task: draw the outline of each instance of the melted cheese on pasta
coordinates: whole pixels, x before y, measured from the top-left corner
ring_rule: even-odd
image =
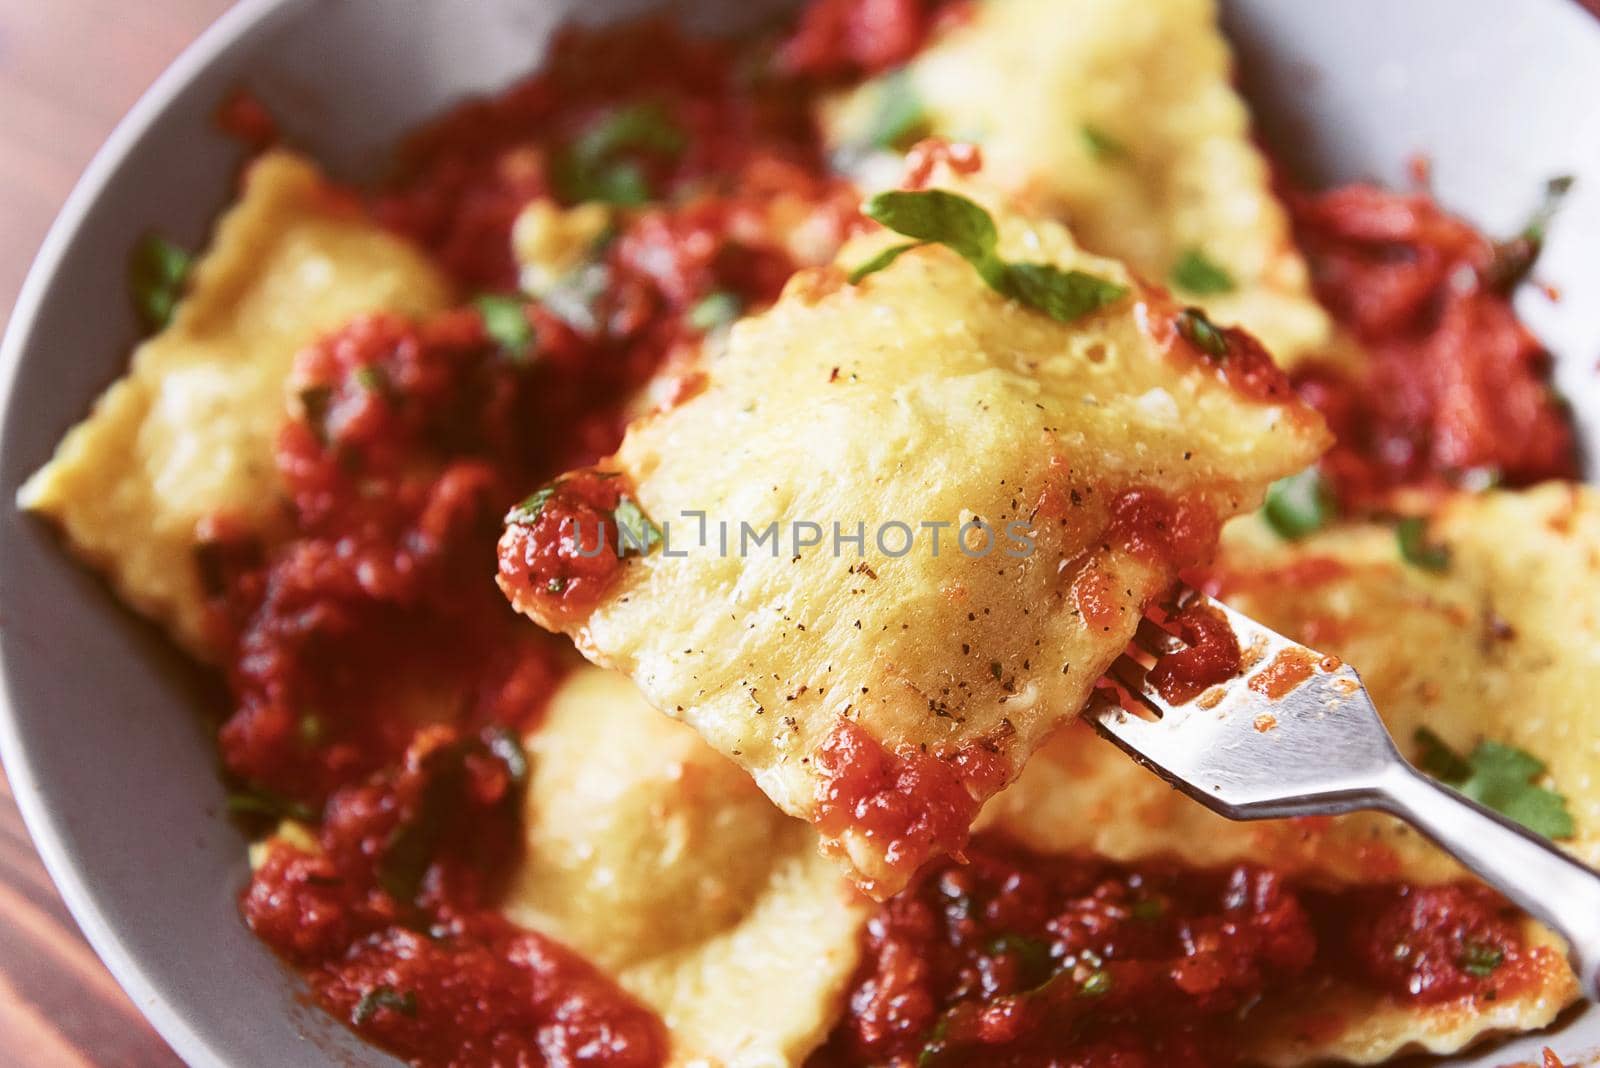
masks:
[[[169,326],[137,348],[129,372],[102,395],[88,418],[68,433],[52,459],[19,491],[20,504],[59,523],[74,551],[105,573],[129,606],[166,626],[186,649],[202,659],[212,659],[205,635],[203,597],[193,555],[197,522],[217,515],[269,536],[284,523],[272,446],[286,414],[285,388],[294,354],[318,335],[363,312],[425,313],[445,306],[449,293],[441,277],[418,253],[336,201],[313,164],[286,153],[272,153],[251,164],[240,201],[219,222],[212,248],[195,266],[188,291]]]
[[[653,711],[627,678],[586,667],[569,678],[555,694],[542,725],[525,739],[533,770],[526,802],[527,845],[505,907],[509,917],[576,948],[662,1017],[672,1034],[675,1063],[770,1068],[800,1063],[831,1029],[859,956],[858,935],[868,912],[832,865],[818,855],[814,831],[774,808],[741,770],[704,743],[692,730]]]
[[[1236,285],[1229,293],[1175,293],[1205,307],[1218,321],[1245,326],[1286,365],[1331,345],[1331,322],[1311,295],[1306,265],[1292,242],[1285,211],[1272,195],[1267,165],[1250,138],[1250,114],[1232,86],[1231,53],[1217,25],[1213,0],[986,0],[907,66],[836,99],[823,116],[831,142],[846,147],[871,137],[881,115],[907,95],[932,133],[983,145],[987,172],[1032,207],[1060,215],[1087,249],[1122,259],[1151,281],[1167,284],[1180,260],[1193,251],[1226,271]]]
[[[799,275],[773,311],[735,326],[728,353],[709,364],[706,390],[677,408],[634,422],[613,464],[629,476],[647,513],[668,526],[668,549],[631,563],[596,612],[569,630],[587,657],[631,676],[657,708],[687,720],[717,749],[748,769],[780,809],[814,819],[824,788],[817,755],[836,725],[849,720],[890,751],[951,757],[977,746],[997,754],[1009,780],[1053,725],[1075,714],[1101,670],[1121,650],[1147,600],[1168,586],[1172,567],[1137,554],[1108,530],[1113,502],[1127,489],[1150,488],[1224,518],[1255,505],[1269,481],[1308,462],[1323,445],[1324,430],[1306,409],[1243,398],[1209,364],[1166,349],[1150,326],[1168,307],[1162,294],[1139,287],[1119,264],[1082,253],[1060,226],[1003,216],[1001,252],[1127,282],[1134,291],[1118,305],[1067,326],[997,295],[961,259],[939,247],[920,248],[853,288],[835,272]],[[875,895],[898,890],[918,858],[888,858],[883,839],[851,827],[830,843]],[[990,556],[959,552],[952,532],[978,516],[993,528]],[[1036,520],[1037,548],[1025,555],[1004,533],[1007,522]],[[846,248],[840,262],[857,264],[887,242],[879,235]],[[1092,623],[1080,614],[1084,583],[1101,592]],[[779,527],[777,541],[737,545],[745,526],[758,533]],[[832,541],[834,526],[846,535],[865,525],[863,549]],[[822,532],[821,544],[798,545],[797,521]],[[937,555],[926,523],[947,524]],[[964,544],[976,554],[986,542],[974,527]],[[909,552],[895,522],[920,537]]]
[[[1226,532],[1217,568],[1226,576],[1225,599],[1275,629],[1356,667],[1402,751],[1416,756],[1416,729],[1426,726],[1463,754],[1485,738],[1522,748],[1547,762],[1550,785],[1566,797],[1577,833],[1559,844],[1590,864],[1600,860],[1600,756],[1588,707],[1600,682],[1600,494],[1588,487],[1552,483],[1537,490],[1456,497],[1434,515],[1429,537],[1450,551],[1450,565],[1441,573],[1419,569],[1400,558],[1393,527],[1381,524],[1346,524],[1294,543],[1281,541],[1256,517],[1235,522]],[[1167,855],[1204,867],[1248,860],[1316,881],[1438,883],[1467,877],[1457,864],[1405,823],[1369,812],[1319,821],[1229,822],[1174,791],[1077,723],[1051,742],[1011,789],[994,800],[982,816],[985,823],[1047,853],[1086,851],[1124,861]],[[1269,1063],[1290,1064],[1331,1056],[1372,1064],[1415,1044],[1434,1052],[1451,1052],[1489,1031],[1543,1027],[1577,992],[1561,953],[1550,950],[1543,983],[1491,1005],[1392,1006],[1359,991],[1338,991],[1313,1006],[1278,1006],[1257,1031]],[[1324,1010],[1337,1004],[1346,1029],[1330,1036]],[[1550,935],[1538,930],[1535,944],[1553,944]]]

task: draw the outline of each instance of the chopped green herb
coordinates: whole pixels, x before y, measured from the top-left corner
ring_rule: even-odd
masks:
[[[873,196],[863,207],[864,213],[890,230],[917,240],[943,244],[977,267],[982,275],[987,267],[999,271],[995,250],[998,240],[998,230],[989,212],[966,197],[941,189],[918,191],[886,191]]]
[[[1463,970],[1474,976],[1482,978],[1490,975],[1504,962],[1504,953],[1499,948],[1479,943],[1468,943],[1464,945],[1459,963]]]
[[[1473,772],[1469,762],[1454,751],[1431,729],[1422,726],[1416,730],[1413,737],[1417,748],[1416,765],[1422,770],[1443,781],[1453,784],[1466,780]]]
[[[1470,798],[1498,812],[1534,832],[1553,839],[1570,838],[1575,832],[1575,826],[1563,795],[1536,783],[1546,772],[1544,761],[1516,747],[1488,740],[1480,741],[1469,756],[1462,758],[1430,731],[1422,728],[1414,737],[1419,748],[1418,766]]]
[[[136,244],[130,258],[128,275],[130,291],[137,311],[147,329],[154,332],[168,325],[182,295],[193,261],[191,254],[158,235],[149,234]]]
[[[1081,995],[1088,997],[1100,997],[1109,992],[1112,982],[1110,974],[1102,969],[1093,972],[1084,980],[1080,988]]]
[[[260,816],[275,819],[291,819],[305,823],[317,822],[317,814],[307,805],[258,788],[249,788],[228,794],[226,803],[228,811],[236,815]]]
[[[503,520],[506,525],[532,526],[537,521],[546,505],[556,492],[556,483],[543,487],[531,494],[518,504],[509,510]]]
[[[1003,667],[999,661],[991,661],[990,667],[990,671],[994,679],[998,681],[1003,677]]]
[[[853,269],[848,276],[849,283],[853,285],[859,284],[864,278],[888,267],[903,254],[917,248],[922,247],[923,242],[911,242],[888,247]]]
[[[872,147],[891,150],[905,150],[928,134],[931,128],[924,106],[908,73],[903,69],[890,75],[882,81],[876,109],[866,136],[866,143]]]
[[[1200,309],[1190,307],[1183,310],[1179,315],[1177,321],[1177,329],[1184,338],[1207,355],[1219,360],[1227,358],[1229,350],[1229,344],[1226,334],[1206,317]]]
[[[1550,225],[1576,181],[1571,175],[1550,178],[1546,183],[1541,203],[1517,236],[1496,244],[1493,257],[1483,274],[1485,285],[1499,292],[1509,293],[1527,279],[1542,252]]]
[[[1267,490],[1263,514],[1268,523],[1279,536],[1287,540],[1300,539],[1325,526],[1336,515],[1336,503],[1323,480],[1317,468],[1313,467],[1277,481]]]
[[[948,1012],[938,1020],[925,1038],[923,1047],[919,1053],[917,1061],[917,1068],[932,1068],[946,1051],[950,1019]]]
[[[520,297],[500,294],[483,294],[473,302],[481,317],[485,330],[509,360],[519,365],[528,362],[534,351],[537,341],[536,332],[527,315],[525,304]]]
[[[1035,986],[1049,977],[1053,967],[1049,946],[1041,940],[1016,934],[1004,934],[991,939],[986,946],[987,953],[997,955],[1004,954],[1016,957],[1021,965],[1024,986]]]
[[[565,591],[568,585],[568,580],[564,577],[555,577],[548,580],[546,584],[546,591],[551,594],[559,595]]]
[[[357,1003],[352,1014],[352,1023],[358,1027],[366,1024],[381,1010],[393,1011],[408,1017],[415,1017],[417,1013],[417,999],[415,993],[411,991],[401,993],[388,986],[379,986],[368,991]]]
[[[1034,263],[1017,263],[1008,265],[1006,294],[1044,312],[1060,322],[1069,323],[1116,302],[1128,292],[1126,288],[1093,275],[1075,270],[1063,271],[1050,264]]]
[[[365,365],[356,370],[353,377],[357,384],[365,390],[373,392],[384,392],[388,386],[388,380],[382,368],[375,365]]]
[[[687,136],[658,103],[643,103],[620,108],[593,125],[561,155],[554,170],[558,192],[570,202],[597,201],[625,205],[640,205],[651,199],[652,192],[644,172],[636,160],[621,157],[626,153],[648,153],[659,156],[677,156],[687,144]]]
[[[708,332],[732,323],[742,314],[743,306],[742,302],[736,294],[725,290],[717,290],[701,299],[689,312],[688,321],[693,328],[702,332]]]
[[[1005,296],[1041,311],[1062,322],[1071,322],[1111,304],[1127,295],[1128,288],[1082,272],[1061,270],[1047,263],[1008,263],[997,254],[998,232],[992,216],[977,203],[947,190],[893,191],[876,194],[863,207],[864,213],[891,230],[921,242],[942,244],[967,260],[990,287]],[[909,246],[897,246],[883,252],[851,273],[852,284],[891,264]]]
[[[501,726],[472,737],[436,749],[426,756],[421,771],[425,778],[419,798],[404,811],[403,818],[386,840],[376,868],[377,884],[399,904],[413,905],[456,814],[469,804],[468,758],[488,757],[499,760],[506,768],[513,787],[525,784],[530,766],[516,735]],[[499,804],[514,806],[521,804],[520,790],[509,790],[501,797]]]
[[[1470,941],[1463,944],[1461,954],[1457,961],[1458,966],[1470,975],[1480,978],[1487,978],[1503,963],[1504,955],[1501,950],[1491,945]]]
[[[681,153],[688,143],[687,135],[660,104],[645,102],[619,108],[592,125],[572,146],[573,156],[586,163],[601,162],[621,151],[641,150],[673,155]]]
[[[1210,259],[1199,248],[1190,248],[1183,253],[1170,272],[1169,279],[1174,286],[1189,293],[1201,296],[1223,294],[1234,291],[1236,284],[1231,275],[1222,267]]]
[[[1081,134],[1092,156],[1101,161],[1109,161],[1127,158],[1128,152],[1125,145],[1102,128],[1091,124],[1085,123],[1081,128]]]
[[[1536,241],[1543,241],[1547,234],[1549,226],[1560,209],[1566,197],[1574,186],[1576,179],[1571,175],[1562,175],[1548,179],[1545,185],[1542,202],[1523,230],[1523,236]]]
[[[631,554],[645,557],[662,539],[661,531],[632,498],[623,496],[612,513],[618,527],[618,556],[624,558]]]
[[[1448,547],[1428,542],[1427,521],[1421,517],[1405,517],[1396,525],[1396,538],[1401,556],[1407,562],[1421,569],[1433,571],[1444,571],[1451,561]]]

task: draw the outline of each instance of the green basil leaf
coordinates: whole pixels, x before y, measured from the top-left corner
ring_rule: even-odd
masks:
[[[316,823],[318,818],[317,813],[308,805],[260,788],[246,788],[229,794],[226,801],[227,810],[234,815],[259,816],[277,820],[290,819],[304,823]]]
[[[998,232],[992,217],[984,208],[967,198],[944,190],[933,189],[918,191],[888,191],[877,194],[868,200],[863,209],[866,215],[893,231],[920,241],[943,244],[977,267],[994,259]]]
[[[1337,506],[1318,469],[1314,467],[1274,482],[1267,492],[1263,512],[1265,519],[1277,534],[1286,540],[1297,540],[1319,530],[1336,516]]]
[[[702,332],[709,332],[721,327],[726,326],[737,320],[743,311],[743,303],[737,294],[724,290],[718,290],[709,294],[696,303],[689,313],[688,320],[691,327]]]
[[[1478,978],[1487,978],[1503,963],[1504,955],[1500,949],[1491,945],[1470,941],[1463,944],[1462,951],[1457,963],[1462,970]]]
[[[1126,287],[1077,270],[1063,271],[1052,265],[1035,263],[1014,263],[1006,266],[1004,293],[1022,303],[1042,311],[1060,322],[1069,323],[1108,306],[1125,297],[1129,291]]]
[[[618,541],[617,552],[620,559],[631,555],[646,556],[662,539],[662,532],[643,511],[636,502],[629,497],[623,496],[612,513],[618,528]]]
[[[382,1009],[396,1012],[407,1017],[416,1017],[418,1008],[416,994],[411,991],[401,993],[388,986],[378,986],[366,992],[356,1005],[352,1014],[352,1023],[358,1027],[366,1024]]]
[[[552,484],[541,488],[530,495],[509,510],[503,521],[507,525],[531,526],[535,524],[546,505],[552,497],[556,489],[556,485]]]
[[[1177,317],[1177,327],[1179,334],[1205,354],[1215,359],[1225,359],[1229,352],[1229,344],[1226,334],[1206,317],[1204,313],[1196,308],[1186,308]]]
[[[1229,272],[1208,258],[1199,248],[1192,248],[1185,251],[1170,271],[1169,280],[1175,287],[1191,294],[1203,296],[1230,293],[1236,289],[1236,284]]]
[[[1128,155],[1127,148],[1122,142],[1095,125],[1085,123],[1080,131],[1091,155],[1101,161],[1108,161],[1126,159]]]
[[[1553,839],[1571,838],[1576,830],[1564,795],[1536,783],[1548,770],[1544,762],[1521,748],[1490,740],[1481,740],[1468,757],[1461,758],[1430,730],[1419,729],[1414,737],[1420,749],[1416,765],[1466,796],[1498,812],[1534,832]]]
[[[581,162],[592,164],[604,161],[623,151],[641,150],[673,155],[681,153],[688,144],[688,137],[659,103],[645,102],[619,108],[590,126],[572,146],[572,155]]]
[[[555,181],[558,193],[569,202],[597,201],[635,207],[648,202],[654,196],[644,172],[635,160],[625,158],[625,154],[641,152],[676,157],[688,144],[687,136],[658,103],[641,103],[620,108],[596,122],[557,159]]]
[[[1448,547],[1434,544],[1428,541],[1426,520],[1420,517],[1408,517],[1399,521],[1396,527],[1396,536],[1400,554],[1405,561],[1421,569],[1433,571],[1442,571],[1448,568],[1450,557]]]
[[[935,189],[920,191],[892,191],[876,194],[862,207],[865,214],[889,229],[922,243],[940,243],[964,258],[994,290],[1063,322],[1070,322],[1123,298],[1127,288],[1079,271],[1064,271],[1048,264],[1004,262],[997,253],[998,231],[991,214],[970,199],[948,191]],[[912,245],[888,248],[850,274],[853,283],[889,265]]]
[[[872,147],[890,150],[904,150],[930,133],[931,127],[925,108],[908,73],[903,69],[888,76],[882,81],[876,108],[866,135],[866,143]]]
[[[537,342],[536,331],[528,318],[525,304],[520,297],[500,294],[483,294],[472,301],[481,316],[485,330],[505,355],[514,363],[524,364],[529,361]]]
[[[850,271],[848,278],[849,284],[857,285],[865,278],[888,267],[906,252],[922,246],[922,242],[910,242],[889,247]]]
[[[136,244],[130,257],[128,273],[130,292],[137,311],[146,328],[153,333],[168,325],[184,291],[185,284],[193,263],[191,254],[156,234],[149,234]]]

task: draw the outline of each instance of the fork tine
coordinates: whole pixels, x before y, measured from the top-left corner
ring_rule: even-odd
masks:
[[[1181,639],[1156,624],[1147,618],[1140,618],[1132,643],[1143,652],[1158,659],[1162,656],[1182,649],[1186,646]]]
[[[1136,697],[1143,697],[1146,686],[1146,668],[1125,654],[1117,657],[1106,673],[1116,682]]]

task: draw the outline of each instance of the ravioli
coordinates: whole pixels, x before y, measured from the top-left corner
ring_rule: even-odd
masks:
[[[504,910],[515,921],[572,945],[660,1015],[671,1031],[675,1063],[763,1068],[799,1064],[830,1030],[859,957],[859,933],[868,909],[831,864],[818,855],[814,830],[776,810],[742,771],[682,725],[654,712],[626,677],[586,667],[569,677],[553,697],[544,721],[525,739],[533,770],[526,801],[526,853],[515,870]]]
[[[1216,565],[1227,601],[1275,629],[1356,666],[1403,752],[1417,757],[1416,731],[1424,726],[1462,754],[1484,739],[1520,747],[1547,763],[1549,784],[1566,798],[1576,834],[1558,843],[1591,865],[1600,859],[1600,753],[1593,743],[1588,705],[1600,682],[1600,494],[1589,487],[1553,483],[1533,490],[1452,497],[1431,519],[1429,537],[1450,552],[1448,568],[1434,573],[1403,561],[1391,525],[1373,523],[1345,524],[1297,542],[1283,542],[1255,517],[1230,524]],[[1090,852],[1124,861],[1169,855],[1203,867],[1250,860],[1301,878],[1344,885],[1398,881],[1431,885],[1467,877],[1458,865],[1401,820],[1365,813],[1328,819],[1234,823],[1190,802],[1077,723],[1053,739],[1012,788],[991,802],[981,821],[1043,852]],[[1576,996],[1576,986],[1553,938],[1540,930],[1533,941],[1549,946],[1541,984],[1490,1005],[1393,1006],[1356,990],[1336,990],[1315,1005],[1279,1006],[1257,1032],[1268,1063],[1289,1064],[1331,1056],[1372,1064],[1418,1043],[1432,1052],[1452,1052],[1489,1031],[1533,1029],[1545,1025]],[[1335,1003],[1349,1026],[1331,1036],[1326,1022]]]
[[[1320,419],[1294,399],[1247,337],[1234,336],[1232,356],[1214,364],[1175,329],[1176,305],[1114,262],[1084,254],[1060,225],[1000,215],[1000,253],[1094,274],[1130,288],[1108,309],[1067,324],[999,295],[963,260],[943,247],[920,247],[853,287],[838,268],[798,274],[772,311],[734,326],[727,353],[708,363],[703,391],[676,407],[636,421],[607,467],[631,486],[643,511],[667,528],[661,550],[629,561],[593,612],[571,619],[515,563],[531,535],[513,523],[502,542],[501,586],[522,612],[570,635],[590,660],[632,676],[655,707],[682,718],[751,774],[782,810],[817,824],[827,846],[875,897],[894,893],[927,855],[960,848],[977,804],[1010,780],[1053,725],[1077,713],[1098,675],[1121,650],[1148,601],[1169,586],[1178,565],[1208,556],[1219,520],[1255,506],[1269,482],[1311,461],[1327,440]],[[854,267],[890,243],[878,233],[847,246],[838,262]],[[1272,396],[1249,395],[1226,376],[1260,371],[1274,384]]]
[[[1257,335],[1287,367],[1334,344],[1330,320],[1311,294],[1307,266],[1292,241],[1287,215],[1272,193],[1268,165],[1251,139],[1249,113],[1232,84],[1232,60],[1211,0],[985,0],[902,69],[880,77],[830,103],[823,115],[828,138],[846,158],[861,145],[903,128],[980,143],[989,175],[1031,207],[1059,215],[1088,250],[1122,259],[1145,278],[1165,284],[1188,277],[1192,288],[1172,286],[1179,297],[1200,304],[1219,321],[1242,326]],[[1222,269],[1220,278],[1196,266],[1201,262]]]
[[[130,371],[100,397],[90,415],[64,437],[55,455],[19,492],[19,504],[59,523],[72,550],[105,574],[126,604],[166,627],[184,648],[204,661],[215,658],[206,638],[204,596],[194,558],[198,524],[218,517],[269,539],[286,527],[272,449],[286,411],[286,385],[293,357],[302,346],[360,313],[382,311],[419,315],[444,307],[450,297],[445,282],[418,252],[365,219],[354,205],[338,196],[309,161],[278,151],[254,161],[246,174],[240,201],[220,219],[211,250],[197,263],[171,324],[135,350]]]

